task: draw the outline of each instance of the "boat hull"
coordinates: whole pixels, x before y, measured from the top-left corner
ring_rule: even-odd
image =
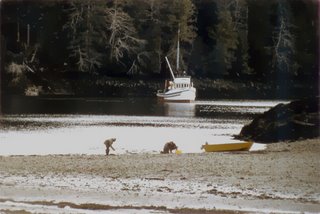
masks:
[[[253,144],[253,142],[243,142],[245,143],[240,143],[222,144],[206,144],[201,147],[207,152],[219,152],[236,151],[249,151],[251,147]]]
[[[190,88],[188,89],[180,89],[182,90],[177,89],[171,90],[164,93],[157,93],[157,96],[160,100],[170,102],[191,102],[195,100],[196,96],[196,89],[194,88]]]

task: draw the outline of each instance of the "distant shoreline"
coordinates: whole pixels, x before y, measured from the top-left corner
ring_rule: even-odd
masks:
[[[54,85],[50,86],[50,91],[47,87],[42,87],[38,94],[43,97],[156,97],[156,92],[164,88],[164,80],[156,79],[145,79],[145,80],[121,78],[115,78],[102,81],[98,84],[91,81],[79,83],[75,81],[68,82],[64,80],[60,80],[52,81]],[[278,86],[268,84],[260,82],[244,81],[236,81],[221,79],[212,80],[210,79],[194,79],[194,84],[197,89],[197,99],[294,99],[303,98],[307,96],[318,95],[318,88],[314,89],[312,85],[294,85],[288,88],[282,88]],[[24,91],[17,91],[12,88],[4,88],[2,92],[3,101],[9,97],[14,96],[24,96]]]

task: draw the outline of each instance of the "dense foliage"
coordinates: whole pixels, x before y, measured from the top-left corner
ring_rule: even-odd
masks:
[[[94,81],[93,85],[98,85],[108,77],[162,78],[169,74],[163,57],[169,56],[171,63],[175,62],[178,30],[180,30],[181,59],[181,68],[198,79],[230,79],[238,81],[266,82],[277,87],[287,87],[294,84],[311,85],[317,88],[318,64],[318,1],[314,0],[120,0],[90,1],[84,0],[52,1],[8,0],[1,2],[1,48],[2,70],[7,71],[2,75],[8,77],[4,85],[15,84],[22,88],[31,82],[36,85],[49,85],[51,80],[61,77],[76,78],[80,75],[87,77]]]

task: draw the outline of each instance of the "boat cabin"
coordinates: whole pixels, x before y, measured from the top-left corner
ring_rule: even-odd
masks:
[[[191,82],[191,78],[189,77],[178,77],[176,78],[172,81],[167,80],[165,83],[165,87],[167,90],[176,89],[180,89],[189,88],[193,87],[193,83]]]

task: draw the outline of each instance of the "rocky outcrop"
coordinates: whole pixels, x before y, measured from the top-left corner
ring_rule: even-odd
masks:
[[[314,97],[290,102],[289,104],[279,104],[255,118],[250,124],[244,126],[241,131],[239,135],[235,136],[235,138],[243,140],[252,140],[257,142],[268,143],[276,142],[281,141],[294,141],[300,139],[314,138],[319,137],[320,130],[319,127],[319,119],[320,121],[319,112],[319,97]]]

